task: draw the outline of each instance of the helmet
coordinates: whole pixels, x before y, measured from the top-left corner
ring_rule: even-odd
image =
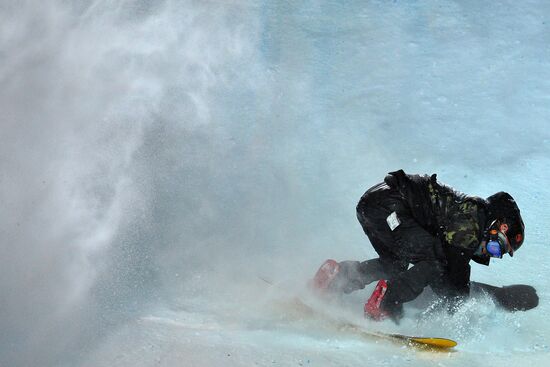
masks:
[[[507,238],[513,251],[515,251],[523,244],[524,238],[524,224],[520,214],[520,211],[514,199],[507,192],[499,192],[493,195],[492,195],[487,198],[489,219],[491,223],[496,219],[504,230],[503,231]],[[513,252],[510,252],[510,256],[513,256]]]

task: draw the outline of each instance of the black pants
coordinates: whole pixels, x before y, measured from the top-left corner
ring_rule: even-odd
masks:
[[[364,231],[378,254],[379,258],[366,261],[360,264],[360,272],[366,284],[381,279],[389,280],[388,290],[385,299],[385,303],[399,304],[413,300],[429,285],[439,294],[447,294],[449,289],[446,273],[446,260],[441,243],[438,238],[421,227],[413,218],[407,203],[398,192],[382,182],[368,190],[360,200],[357,206],[357,217]],[[395,212],[401,224],[392,230],[386,219]]]

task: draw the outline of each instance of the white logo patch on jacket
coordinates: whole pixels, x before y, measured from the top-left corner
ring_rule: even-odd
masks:
[[[389,227],[390,227],[391,231],[394,231],[401,223],[401,222],[397,216],[397,214],[396,212],[392,212],[386,219],[387,222]]]

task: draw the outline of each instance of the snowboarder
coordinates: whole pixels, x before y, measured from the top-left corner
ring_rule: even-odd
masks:
[[[436,176],[406,174],[403,169],[387,174],[383,182],[372,187],[362,196],[357,206],[357,218],[379,257],[362,262],[326,260],[313,279],[314,287],[326,291],[349,293],[364,288],[367,284],[378,281],[374,291],[364,306],[365,316],[378,320],[389,317],[395,321],[402,317],[404,303],[416,299],[428,285],[437,294],[454,304],[470,294],[470,288],[475,284],[470,282],[470,260],[487,266],[492,258],[502,258],[504,254],[513,255],[524,242],[524,225],[517,204],[509,194],[501,191],[485,199],[465,195],[437,181]],[[481,288],[495,296],[502,305],[511,310],[534,308],[538,303],[536,292],[531,286],[495,287],[476,282],[477,289]]]

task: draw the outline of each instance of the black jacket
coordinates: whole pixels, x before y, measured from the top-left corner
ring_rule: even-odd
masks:
[[[387,185],[399,192],[403,200],[407,202],[412,216],[418,224],[440,241],[442,250],[445,255],[447,273],[450,281],[454,287],[463,289],[468,287],[470,272],[469,260],[473,260],[484,265],[489,265],[489,258],[475,255],[483,238],[487,223],[487,204],[484,199],[465,195],[437,181],[436,175],[408,175],[402,169],[388,174],[384,180]]]

